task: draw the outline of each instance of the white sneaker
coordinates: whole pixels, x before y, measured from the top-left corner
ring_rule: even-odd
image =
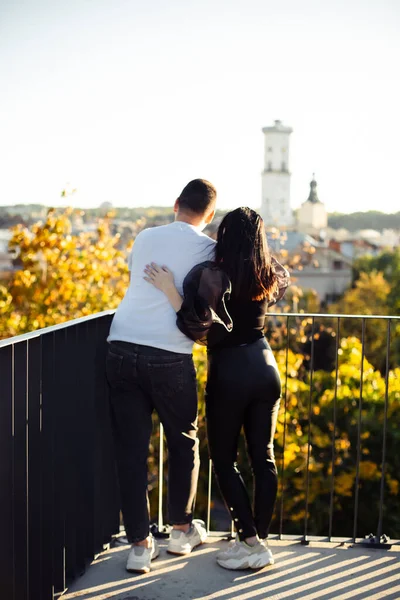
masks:
[[[269,564],[271,565],[275,563],[275,561],[272,553],[268,546],[268,542],[267,539],[260,539],[260,544],[262,544],[266,549],[270,558],[270,560]]]
[[[207,537],[207,532],[205,528],[205,524],[202,520],[193,520],[190,528],[187,533],[176,529],[172,529],[168,546],[167,552],[172,554],[183,555],[189,554],[195,547],[204,543]]]
[[[217,556],[217,563],[223,568],[235,570],[251,568],[256,569],[262,568],[268,565],[274,564],[274,560],[271,551],[263,544],[258,542],[253,546],[248,545],[246,542],[242,542],[237,537],[235,541],[226,551],[220,552]]]
[[[146,548],[145,546],[133,545],[127,558],[126,570],[130,572],[143,573],[149,573],[151,566],[151,561],[159,556],[159,547],[155,538],[151,535],[151,541],[152,543],[150,548]]]

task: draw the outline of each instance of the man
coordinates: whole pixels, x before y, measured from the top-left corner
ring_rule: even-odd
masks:
[[[169,266],[174,273],[176,286],[181,292],[184,278],[193,266],[203,261],[212,259],[215,242],[202,233],[202,229],[213,219],[216,200],[216,189],[207,180],[195,179],[185,187],[174,205],[175,221],[167,225],[144,230],[137,237],[128,260],[130,272],[130,285],[114,317],[108,339],[107,376],[109,381],[123,517],[128,540],[132,545],[126,567],[128,571],[147,573],[150,569],[150,562],[159,555],[158,543],[149,533],[149,517],[147,491],[147,463],[149,442],[152,430],[152,411],[156,410],[165,429],[169,455],[168,509],[170,522],[173,527],[167,551],[176,554],[186,554],[206,539],[205,527],[192,520],[199,468],[199,458],[197,432],[197,396],[196,375],[191,355],[193,342],[180,332],[176,324],[176,314],[165,295],[144,280],[144,268],[152,261]]]

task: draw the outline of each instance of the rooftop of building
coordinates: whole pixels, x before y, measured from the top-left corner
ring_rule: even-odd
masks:
[[[264,133],[285,133],[290,134],[294,130],[290,127],[286,126],[284,126],[281,120],[275,120],[273,126],[267,126],[262,129],[263,134]]]

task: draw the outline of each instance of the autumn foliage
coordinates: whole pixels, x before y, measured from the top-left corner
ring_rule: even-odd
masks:
[[[50,209],[45,222],[36,224],[30,229],[19,225],[13,228],[13,234],[10,244],[10,250],[16,253],[16,269],[9,280],[0,285],[0,338],[12,336],[31,331],[104,310],[116,308],[124,295],[128,282],[128,273],[126,261],[127,249],[119,247],[119,235],[110,235],[109,218],[99,220],[94,231],[74,232],[74,219],[80,216],[70,210],[60,213]]]

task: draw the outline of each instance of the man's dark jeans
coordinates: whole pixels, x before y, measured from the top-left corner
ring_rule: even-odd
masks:
[[[114,341],[109,344],[106,366],[109,385],[123,518],[129,543],[145,540],[149,533],[149,516],[147,490],[147,462],[150,438],[152,431],[152,411],[156,410],[164,427],[167,439],[169,462],[168,503],[169,520],[171,524],[191,523],[199,470],[199,457],[197,433],[197,395],[196,376],[192,356],[125,342]]]

